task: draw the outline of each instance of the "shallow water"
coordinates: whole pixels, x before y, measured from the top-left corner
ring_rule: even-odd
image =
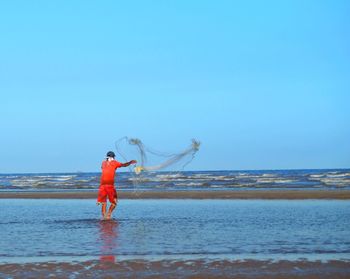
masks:
[[[269,200],[121,200],[112,221],[100,221],[100,208],[96,206],[93,200],[12,200],[3,199],[0,203],[0,263],[11,262],[63,261],[94,259],[98,258],[107,260],[130,259],[224,259],[232,260],[243,259],[270,259],[275,260],[286,259],[293,260],[300,259],[323,260],[350,260],[350,203],[346,201],[309,200],[305,201]]]

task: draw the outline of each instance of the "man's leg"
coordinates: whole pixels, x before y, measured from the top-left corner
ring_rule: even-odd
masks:
[[[112,213],[116,207],[117,205],[117,193],[114,186],[112,185],[111,187],[105,188],[107,189],[108,197],[109,201],[111,204],[109,208],[108,212],[106,216],[106,219],[111,219]]]
[[[106,216],[107,200],[107,192],[105,188],[105,186],[101,185],[99,189],[97,201],[97,205],[101,205],[102,217],[104,220]]]
[[[106,214],[107,202],[103,202],[100,204],[102,204],[101,208],[102,214],[102,218],[105,219],[106,218]]]
[[[107,219],[111,219],[112,213],[116,207],[117,205],[117,200],[115,197],[114,202],[115,203],[111,203],[111,204],[108,211],[106,218]]]

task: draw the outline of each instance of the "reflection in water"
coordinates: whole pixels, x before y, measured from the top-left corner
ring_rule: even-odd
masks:
[[[116,259],[115,258],[114,251],[117,245],[118,229],[118,222],[115,220],[102,220],[104,221],[100,221],[99,228],[100,236],[100,240],[101,254],[100,259],[101,263],[110,263],[110,262],[114,263]]]

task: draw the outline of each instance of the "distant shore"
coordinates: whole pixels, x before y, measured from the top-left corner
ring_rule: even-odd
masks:
[[[178,191],[141,191],[133,192],[118,190],[118,199],[286,199],[290,200],[303,199],[325,199],[350,200],[350,190],[251,190],[229,191]],[[97,189],[96,192],[80,192],[76,191],[64,192],[54,192],[50,191],[30,192],[0,192],[0,199],[80,199],[95,199],[97,195]]]

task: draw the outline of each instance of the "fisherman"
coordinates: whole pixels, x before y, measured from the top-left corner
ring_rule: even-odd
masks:
[[[115,152],[109,151],[106,156],[106,159],[102,163],[101,167],[102,171],[100,185],[98,193],[97,204],[102,204],[102,218],[106,220],[111,219],[112,213],[115,208],[116,208],[117,204],[117,193],[114,185],[115,173],[117,168],[123,167],[127,167],[132,164],[136,164],[137,162],[136,160],[132,160],[126,163],[122,163],[115,160]],[[109,200],[110,206],[108,211],[106,214],[107,204],[107,196]]]

